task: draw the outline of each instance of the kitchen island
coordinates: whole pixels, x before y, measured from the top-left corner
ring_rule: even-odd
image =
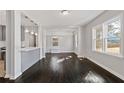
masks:
[[[23,72],[32,66],[40,60],[40,48],[36,47],[29,47],[27,48],[22,48],[21,51],[21,63],[22,67],[21,65],[22,69],[21,67],[22,71]]]

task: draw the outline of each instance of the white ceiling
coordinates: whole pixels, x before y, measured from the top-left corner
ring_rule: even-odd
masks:
[[[66,28],[67,30],[68,26],[70,28],[74,28],[80,25],[83,25],[94,19],[96,17],[104,11],[102,10],[70,10],[69,9],[70,13],[69,15],[65,15],[65,16],[60,13],[62,11],[58,10],[23,10],[22,12],[31,19],[37,23],[42,25],[43,27],[48,28],[55,28],[53,29],[62,28]],[[5,19],[6,19],[5,15],[5,11],[0,11],[0,24],[5,24]],[[29,21],[31,20],[24,20],[25,21],[22,23],[26,24],[31,25],[33,24]]]
[[[36,22],[41,24],[43,27],[50,28],[56,28],[61,27],[59,28],[66,27],[72,27],[76,26],[83,25],[94,19],[96,17],[104,11],[102,10],[70,10],[70,14],[69,15],[65,15],[65,16],[60,13],[62,11],[58,10],[26,10],[24,11],[23,12],[23,13],[32,19]]]

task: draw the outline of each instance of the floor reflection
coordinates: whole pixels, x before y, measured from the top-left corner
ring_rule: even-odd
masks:
[[[65,58],[60,58],[62,59],[58,59],[57,62],[58,63],[64,62]]]
[[[64,58],[59,59],[56,57],[52,57],[51,60],[50,65],[51,69],[55,72],[62,72],[63,68],[62,70],[62,66],[63,65],[59,64],[65,60]]]
[[[104,77],[103,79],[101,76],[94,72],[90,71],[89,70],[89,74],[88,72],[84,79],[85,82],[88,83],[105,83]]]
[[[64,59],[68,60],[66,59],[71,59],[72,57],[73,56],[68,56]]]

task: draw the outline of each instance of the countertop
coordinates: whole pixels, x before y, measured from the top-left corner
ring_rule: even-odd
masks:
[[[21,48],[21,52],[22,51],[26,52],[31,51],[38,49],[41,49],[38,47],[28,47],[26,48]]]

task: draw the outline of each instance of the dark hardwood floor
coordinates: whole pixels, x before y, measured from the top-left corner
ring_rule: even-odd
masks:
[[[52,54],[48,53],[47,55],[46,53],[46,58],[40,61],[29,69],[22,74],[24,75],[22,75],[14,81],[6,81],[2,80],[2,82],[6,82],[25,83],[123,83],[124,81],[123,81],[117,77],[100,67],[89,60],[85,58],[78,58],[74,53],[58,54]]]

